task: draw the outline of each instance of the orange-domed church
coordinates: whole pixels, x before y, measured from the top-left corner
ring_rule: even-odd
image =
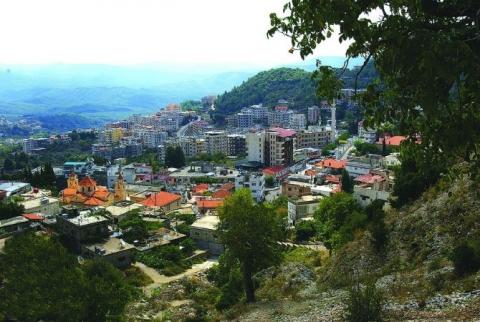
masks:
[[[116,183],[114,193],[110,192],[105,186],[99,186],[96,181],[89,176],[85,177],[79,181],[77,176],[75,173],[71,173],[67,180],[67,188],[61,191],[62,201],[65,204],[79,204],[92,207],[97,206],[108,206],[117,201],[121,201],[126,200],[127,197],[126,188],[123,176],[120,174]]]

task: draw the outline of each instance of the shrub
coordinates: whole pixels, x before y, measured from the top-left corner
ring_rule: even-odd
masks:
[[[455,273],[459,276],[464,276],[469,274],[475,272],[480,269],[480,241],[476,240],[468,240],[460,242],[453,251],[452,258],[453,263],[454,261]]]
[[[307,241],[311,238],[315,236],[316,234],[315,224],[311,221],[301,221],[296,225],[295,230],[295,237],[296,241]]]
[[[353,322],[368,322],[383,321],[382,316],[383,296],[381,292],[375,288],[374,283],[368,283],[363,287],[358,283],[349,290],[349,294],[347,302],[347,311],[346,320]]]

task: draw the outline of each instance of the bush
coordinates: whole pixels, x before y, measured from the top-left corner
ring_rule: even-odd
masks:
[[[295,227],[295,240],[300,242],[304,241],[308,241],[308,240],[316,235],[316,231],[314,222],[310,221],[300,221]]]
[[[453,263],[454,261],[455,273],[460,276],[464,276],[475,272],[480,269],[480,241],[476,240],[466,240],[468,241],[463,241],[458,244],[453,251],[452,258]]]
[[[347,311],[346,320],[353,322],[366,322],[383,321],[382,315],[383,297],[382,293],[376,289],[374,283],[369,283],[363,287],[358,283],[349,290],[349,294],[347,302]]]

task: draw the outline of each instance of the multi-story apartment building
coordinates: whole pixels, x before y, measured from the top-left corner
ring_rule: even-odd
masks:
[[[31,154],[40,152],[46,148],[51,142],[49,138],[31,138],[27,139],[23,139],[23,152],[27,154]]]
[[[205,132],[205,137],[206,153],[209,154],[221,153],[225,154],[227,151],[227,140],[226,133],[223,131],[207,131],[209,132]]]
[[[263,121],[267,118],[268,108],[267,106],[263,106],[262,104],[257,104],[259,105],[253,105],[249,107],[249,109],[251,112],[253,116],[253,120],[256,121]]]
[[[99,140],[101,143],[108,144],[118,144],[126,132],[123,128],[117,127],[115,128],[107,128],[103,131],[99,133]]]
[[[246,134],[246,140],[247,160],[251,162],[258,162],[264,164],[266,159],[264,158],[265,152],[265,138],[266,134],[265,131],[260,131],[256,132],[250,132]]]
[[[253,114],[249,111],[245,111],[247,112],[237,113],[237,126],[240,128],[248,128],[252,127],[253,123]]]
[[[312,107],[308,107],[307,118],[309,124],[318,124],[321,122],[321,118],[320,109],[318,106],[310,106]]]
[[[254,198],[259,202],[263,201],[265,192],[265,176],[261,173],[240,173],[235,179],[235,189],[239,189],[244,187],[250,189]]]
[[[237,156],[244,155],[246,152],[246,137],[243,135],[235,134],[231,134],[227,136],[228,153],[226,154],[229,156]]]
[[[188,158],[194,158],[203,153],[206,153],[206,148],[205,139],[198,138],[192,137],[184,137],[173,143],[179,145],[184,153],[185,157]]]
[[[294,114],[292,114],[290,118],[290,128],[291,128],[297,131],[304,130],[306,126],[306,118],[304,114],[296,113]]]
[[[331,129],[324,126],[309,126],[307,130],[304,130],[297,132],[296,139],[296,149],[309,148],[321,148],[333,141],[332,140],[332,133]]]
[[[294,163],[294,157],[293,159],[295,144],[295,138],[296,132],[292,130],[281,128],[271,128],[266,131],[265,141],[265,164],[269,166],[288,166]]]
[[[269,111],[267,114],[267,121],[269,126],[273,126],[288,127],[290,124],[290,119],[294,112],[292,111],[287,110],[285,105],[285,109],[281,106],[277,106],[275,110],[276,111]]]

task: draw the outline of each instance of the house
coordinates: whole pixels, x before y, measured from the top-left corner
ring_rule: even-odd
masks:
[[[113,265],[118,268],[125,268],[131,265],[132,260],[135,253],[135,247],[132,245],[120,239],[113,237],[105,239],[100,242],[92,244],[82,246],[82,255],[87,258],[96,259],[101,259],[109,262]]]
[[[314,166],[320,169],[329,169],[339,171],[345,168],[346,164],[346,161],[344,160],[338,160],[329,158],[319,162]]]
[[[221,254],[223,251],[223,246],[219,240],[217,231],[219,222],[220,222],[218,216],[204,216],[194,222],[191,226],[190,232],[190,236],[196,243],[199,248],[207,250],[211,252],[212,254],[217,255]]]
[[[60,214],[60,201],[56,198],[45,196],[39,196],[23,201],[19,203],[24,206],[24,213],[40,213],[46,216],[52,216]]]
[[[24,232],[32,228],[30,221],[26,218],[22,216],[18,216],[7,219],[1,220],[0,221],[0,238],[15,234],[19,234]]]
[[[382,145],[383,145],[384,141],[387,146],[400,146],[400,145],[403,141],[407,139],[405,136],[385,136],[384,138],[380,138],[377,144]]]
[[[128,201],[123,201],[110,206],[106,207],[106,211],[110,214],[107,216],[111,217],[114,223],[117,223],[121,221],[126,218],[127,214],[131,211],[136,210],[140,210],[144,208],[145,208],[145,206],[141,204],[137,203],[133,203]]]
[[[281,191],[282,195],[286,196],[289,198],[295,197],[297,198],[301,197],[305,195],[310,195],[311,193],[311,184],[303,182],[293,181],[289,180],[285,180],[287,181],[282,182],[282,187]]]
[[[29,183],[19,182],[0,182],[0,191],[4,191],[6,197],[11,197],[9,196],[17,195],[28,192],[32,189],[31,185]]]
[[[231,191],[224,189],[219,189],[212,194],[212,198],[215,199],[225,199],[229,197],[232,193]]]
[[[180,195],[162,191],[155,193],[150,195],[144,200],[139,203],[147,207],[159,209],[160,210],[166,212],[174,210],[180,208],[181,204],[182,197]]]
[[[95,215],[88,211],[82,211],[78,216],[70,217],[65,214],[58,217],[57,220],[57,231],[64,236],[71,242],[73,247],[79,251],[81,250],[81,244],[100,240],[109,236],[108,225],[110,220],[105,217],[100,215]]]
[[[299,198],[293,199],[289,199],[288,204],[288,226],[294,226],[297,221],[305,218],[313,216],[314,213],[323,197],[321,196],[306,195]]]
[[[238,175],[235,180],[235,188],[238,189],[245,187],[250,189],[254,198],[255,198],[258,203],[264,200],[265,190],[265,175],[262,173],[250,173],[246,172],[248,173],[243,173]]]
[[[354,190],[353,194],[357,200],[362,206],[366,206],[375,200],[382,200],[388,202],[390,195],[390,184],[387,176],[385,173],[377,172],[373,172],[366,175],[360,176],[354,179],[355,183]]]
[[[286,177],[289,173],[289,169],[288,167],[280,166],[272,166],[262,170],[263,174],[266,176],[270,176],[274,177],[277,181],[280,181]]]
[[[196,185],[192,188],[192,193],[197,194],[202,194],[207,191],[208,191],[209,187],[209,185],[205,183],[201,183]]]
[[[221,199],[204,199],[202,200],[198,200],[197,202],[197,206],[199,213],[204,214],[208,212],[208,211],[213,212],[217,211],[219,207],[223,206],[225,200]]]

